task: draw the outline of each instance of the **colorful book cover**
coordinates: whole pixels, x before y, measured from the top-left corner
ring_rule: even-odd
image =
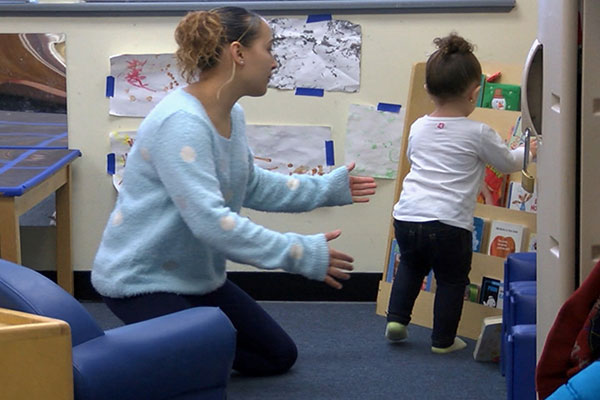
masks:
[[[481,252],[484,235],[485,221],[483,218],[475,216],[473,220],[474,229],[472,234],[473,246],[473,252]]]
[[[503,281],[500,281],[499,285],[498,294],[498,298],[496,306],[496,308],[502,309],[503,308],[504,294],[504,285]]]
[[[388,262],[388,266],[386,274],[386,282],[392,282],[397,270],[400,260],[400,254],[399,247],[395,238],[393,238],[391,244],[389,261]]]
[[[431,292],[432,288],[433,278],[433,270],[430,270],[428,274],[424,279],[421,289],[422,290],[426,291]]]
[[[537,252],[537,235],[536,233],[532,233],[529,235],[529,239],[527,247],[527,252]]]
[[[507,142],[509,149],[513,150],[524,144],[524,137],[522,131],[522,122],[521,124],[522,118],[520,114],[516,120],[514,125],[512,129],[511,135]]]
[[[502,337],[502,316],[491,316],[483,319],[481,332],[477,340],[473,354],[474,360],[482,362],[499,362],[500,358],[501,343]]]
[[[479,299],[479,293],[480,289],[479,285],[472,283],[468,284],[465,289],[464,300],[467,301],[478,303]]]
[[[506,175],[497,170],[496,168],[490,165],[486,165],[483,182],[482,183],[480,192],[477,199],[479,203],[498,206],[503,206],[503,202],[506,183]]]
[[[486,83],[487,76],[484,74],[481,75],[480,84],[480,90],[478,94],[478,97],[476,102],[476,106],[478,107],[482,107],[483,97],[484,90]]]
[[[501,281],[497,279],[483,276],[482,281],[480,292],[479,303],[489,307],[496,308],[498,303],[498,297],[500,291]]]
[[[521,93],[520,86],[508,84],[486,82],[486,84],[483,90],[482,108],[490,108],[498,110],[503,110],[520,111],[520,105]]]
[[[490,228],[488,252],[489,255],[505,258],[509,254],[521,251],[523,244],[523,240],[525,228],[523,225],[516,224],[498,220],[493,220],[491,223]]]
[[[512,181],[514,182],[510,182],[508,191],[507,200],[506,204],[507,208],[517,210],[528,212],[537,213],[537,193],[534,188],[534,193],[529,193],[523,189],[521,183],[516,181]]]

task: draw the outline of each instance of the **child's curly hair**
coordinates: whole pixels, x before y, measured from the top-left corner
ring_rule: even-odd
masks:
[[[433,96],[444,100],[454,98],[462,95],[475,82],[479,82],[482,74],[481,65],[473,53],[474,46],[463,38],[453,32],[449,35],[442,38],[437,38],[432,42],[439,48],[429,58],[426,65],[426,83],[428,92]]]
[[[180,72],[183,78],[189,83],[198,78],[201,71],[210,69],[220,62],[221,49],[230,42],[239,41],[242,45],[247,46],[258,36],[261,17],[254,13],[239,7],[221,7],[208,11],[196,11],[188,13],[179,23],[175,31],[175,38],[178,48],[175,54]]]

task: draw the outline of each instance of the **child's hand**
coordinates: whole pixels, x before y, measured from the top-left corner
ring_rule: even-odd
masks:
[[[537,139],[533,138],[531,138],[530,141],[529,150],[531,154],[533,159],[535,159],[537,155],[537,149],[538,143]]]
[[[354,261],[352,257],[344,253],[335,250],[329,247],[329,267],[324,282],[330,286],[337,289],[341,289],[343,286],[338,280],[346,280],[350,279],[350,275],[343,271],[352,271],[353,267],[351,263]],[[331,232],[325,233],[326,240],[329,241],[335,239],[341,235],[341,231],[340,229]]]
[[[349,184],[353,202],[355,203],[362,202],[368,202],[369,198],[362,196],[369,196],[375,194],[376,183],[373,177],[349,176]],[[349,173],[355,168],[355,163],[353,162],[346,166]]]

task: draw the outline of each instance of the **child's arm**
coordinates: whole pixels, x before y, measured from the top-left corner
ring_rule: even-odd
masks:
[[[486,164],[490,164],[503,173],[510,173],[518,171],[522,168],[524,157],[524,147],[519,147],[513,150],[510,150],[506,143],[502,139],[494,130],[485,125],[484,124],[480,137],[480,143],[479,156]]]

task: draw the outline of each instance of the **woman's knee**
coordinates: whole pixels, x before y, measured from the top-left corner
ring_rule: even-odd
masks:
[[[294,342],[290,342],[285,351],[278,357],[276,359],[274,363],[274,369],[280,372],[275,373],[283,373],[289,371],[295,363],[297,359],[298,355],[297,348]]]
[[[238,347],[236,357],[232,368],[242,374],[252,376],[266,376],[282,374],[290,370],[296,362],[298,354],[296,345],[293,341],[289,341],[285,346],[279,345],[276,349],[272,349],[265,353],[258,353],[254,351],[248,351]]]

